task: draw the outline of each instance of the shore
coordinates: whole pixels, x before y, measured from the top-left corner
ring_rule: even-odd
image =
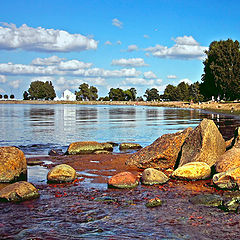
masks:
[[[213,111],[217,112],[221,112],[235,114],[239,114],[240,112],[240,102],[219,102],[221,103],[214,102],[208,101],[210,102],[196,103],[192,103],[179,101],[159,102],[147,102],[143,101],[139,102],[135,101],[50,101],[28,100],[2,100],[1,99],[0,104],[68,104],[89,105],[112,105],[143,106],[149,106],[168,107],[185,108],[200,109]]]

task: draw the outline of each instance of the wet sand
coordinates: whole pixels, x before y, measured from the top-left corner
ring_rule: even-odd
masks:
[[[46,182],[35,184],[41,195],[40,199],[15,204],[11,203],[0,203],[0,233],[1,239],[94,239],[237,239],[240,233],[240,215],[235,213],[227,213],[215,207],[210,207],[195,205],[189,202],[190,198],[200,194],[213,193],[221,196],[227,193],[236,194],[236,192],[217,190],[211,186],[211,180],[190,182],[171,180],[164,185],[148,186],[140,185],[134,189],[108,189],[106,183],[108,178],[118,172],[126,170],[140,176],[141,170],[134,168],[128,168],[124,164],[129,155],[125,154],[117,154],[113,155],[89,155],[29,158],[28,162],[35,160],[47,160],[52,162],[48,168],[61,163],[68,163],[76,169],[79,177],[75,182],[66,184],[47,184]],[[157,197],[163,200],[163,205],[155,208],[149,208],[145,206],[148,200]],[[105,188],[94,188],[91,183],[105,184]]]

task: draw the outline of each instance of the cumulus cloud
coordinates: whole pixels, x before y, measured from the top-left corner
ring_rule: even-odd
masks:
[[[122,82],[123,85],[128,85],[130,84],[135,85],[139,85],[150,86],[154,84],[154,80],[147,80],[143,78],[127,78],[123,81]]]
[[[158,85],[161,85],[163,80],[161,79],[157,79],[156,82]]]
[[[144,61],[144,59],[140,58],[133,58],[127,59],[121,58],[123,59],[112,60],[112,65],[118,66],[129,67],[139,67],[148,66]]]
[[[0,75],[0,83],[5,83],[7,81],[6,76],[2,75]]]
[[[147,71],[149,72],[145,72],[143,73],[144,77],[144,78],[149,79],[153,79],[157,78],[156,74],[155,74],[151,71]]]
[[[186,59],[198,59],[202,60],[205,56],[205,55],[204,51],[208,49],[208,47],[200,46],[198,42],[191,36],[184,36],[182,37],[177,37],[176,39],[172,39],[175,41],[175,45],[169,48],[167,46],[163,46],[158,44],[156,46],[147,48],[144,50],[146,51],[148,56],[150,55],[161,58],[165,58]]]
[[[138,46],[136,45],[129,45],[127,51],[130,52],[137,51],[138,50]]]
[[[175,75],[168,75],[167,78],[170,79],[176,79],[178,77]]]
[[[49,81],[53,81],[54,79],[54,77],[48,76],[38,76],[40,77],[35,77],[31,78],[31,82],[36,81],[43,81],[44,82]]]
[[[33,60],[31,64],[33,65],[42,66],[55,65],[59,63],[63,60],[65,60],[64,58],[60,58],[57,56],[52,56],[48,58],[37,58]]]
[[[122,28],[123,27],[123,23],[119,20],[116,18],[115,17],[112,21],[112,25],[117,26],[115,27]]]
[[[179,82],[179,83],[184,82],[190,85],[192,84],[192,81],[190,79],[186,78],[185,79],[181,79]]]
[[[9,81],[9,85],[14,88],[17,89],[15,88],[19,88],[21,81],[22,80],[15,80],[10,82]]]
[[[60,62],[60,63],[58,67],[61,70],[76,70],[80,69],[89,68],[92,66],[92,63],[85,63],[81,61],[75,60],[69,60],[71,61]]]
[[[41,27],[35,28],[30,27],[25,24],[17,28],[15,24],[5,24],[2,26],[0,26],[0,49],[9,50],[17,49],[21,49],[29,51],[52,52],[64,52],[79,51],[97,49],[98,42],[93,39],[87,37],[80,34],[71,34],[64,30],[46,29]]]

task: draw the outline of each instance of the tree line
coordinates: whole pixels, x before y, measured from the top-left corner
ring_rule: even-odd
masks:
[[[107,96],[98,98],[98,90],[95,86],[90,86],[86,83],[81,84],[78,91],[75,91],[76,99],[79,101],[90,101],[94,100],[107,101],[143,101],[143,97],[145,97],[147,101],[157,101],[161,100],[178,101],[192,101],[196,102],[209,100],[213,97],[217,99],[231,100],[240,99],[240,47],[239,42],[229,39],[227,40],[215,41],[211,43],[208,50],[206,52],[206,58],[203,62],[204,66],[204,72],[201,78],[201,82],[190,84],[182,82],[175,86],[171,84],[167,85],[162,96],[156,88],[147,89],[143,96],[137,97],[137,90],[133,87],[126,90],[119,88],[111,88]],[[28,90],[23,93],[23,99],[38,100],[36,99],[52,100],[57,96],[51,81],[47,82],[36,81],[31,83]]]

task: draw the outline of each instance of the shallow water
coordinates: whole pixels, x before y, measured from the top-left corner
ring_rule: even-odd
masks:
[[[209,113],[201,110],[172,108],[137,106],[103,106],[99,105],[95,106],[81,105],[42,105],[20,104],[0,104],[0,126],[1,130],[0,141],[0,146],[18,146],[27,155],[34,156],[47,155],[49,150],[58,148],[65,152],[69,143],[77,141],[96,141],[103,142],[110,141],[118,143],[125,142],[135,142],[140,144],[144,147],[150,144],[156,139],[162,135],[168,133],[172,133],[186,128],[190,126],[195,127],[204,118],[213,119],[219,127],[224,137],[229,138],[232,136],[234,128],[240,125],[240,118],[236,116]],[[114,151],[119,151],[116,147]]]

